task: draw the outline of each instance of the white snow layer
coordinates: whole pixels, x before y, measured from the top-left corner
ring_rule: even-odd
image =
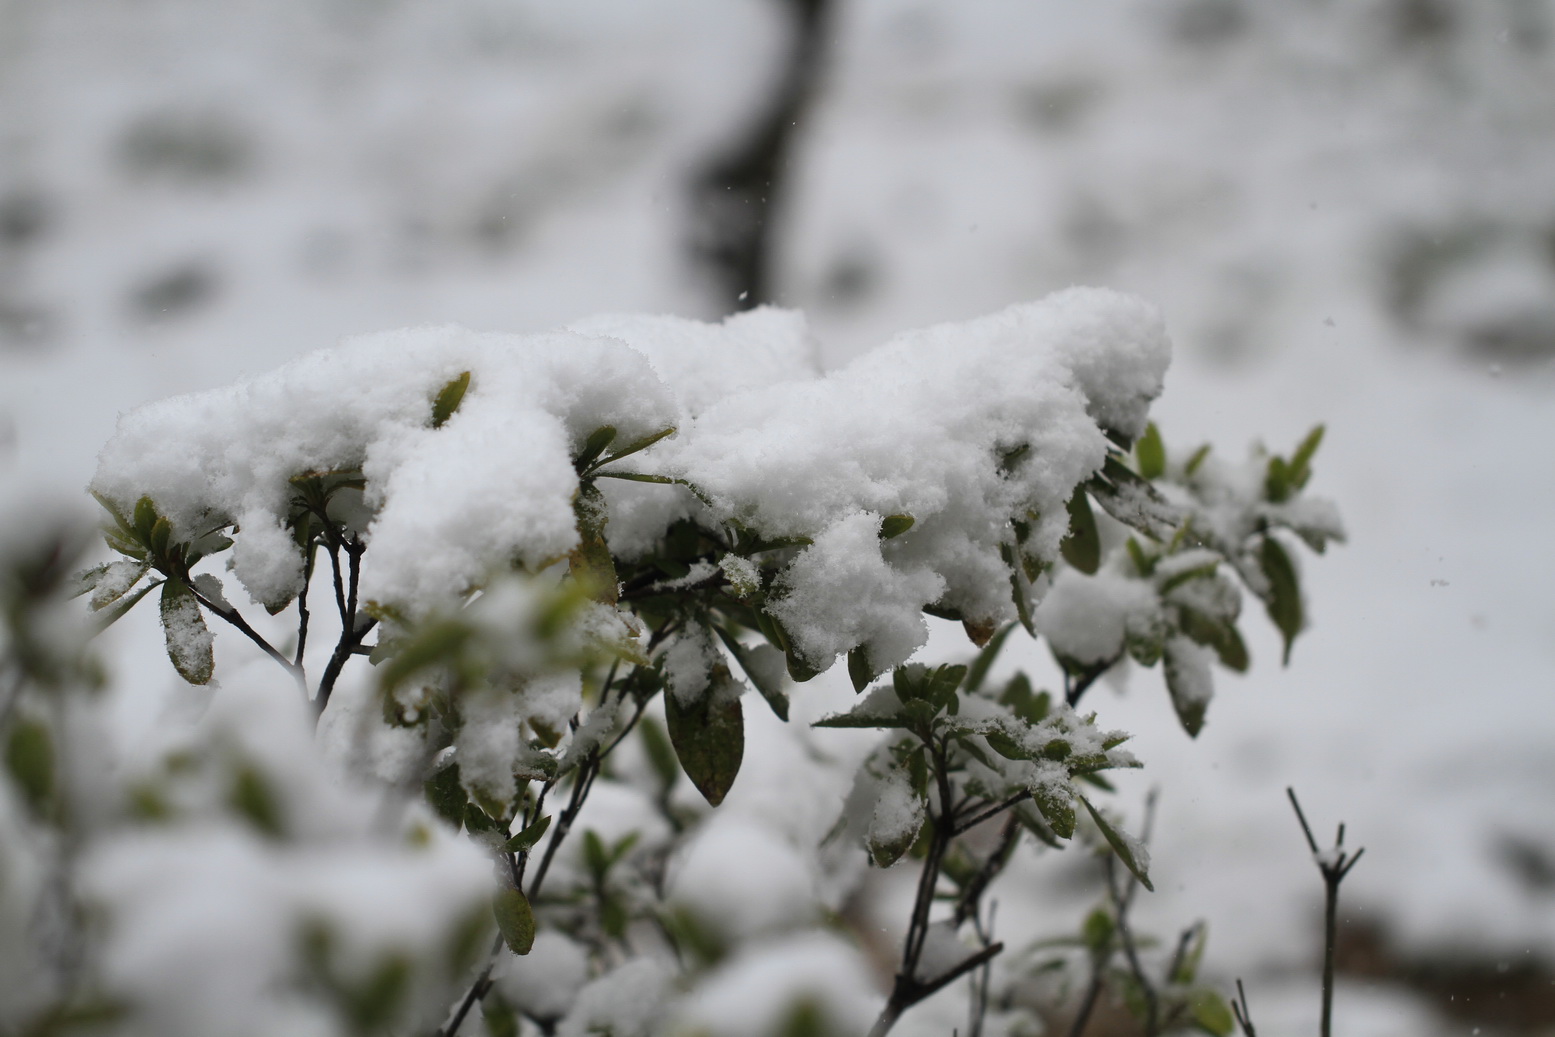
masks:
[[[130,412],[101,454],[93,488],[127,510],[148,494],[183,539],[236,523],[240,530],[232,567],[254,599],[280,604],[300,588],[303,561],[286,524],[296,475],[358,469],[366,479],[364,598],[419,611],[456,599],[514,561],[539,569],[577,544],[572,503],[578,484],[572,459],[596,428],[615,427],[615,449],[673,426],[678,434],[613,466],[688,480],[708,504],[677,487],[608,482],[609,539],[627,555],[645,550],[678,518],[693,513],[712,523],[739,520],[766,536],[812,539],[783,576],[771,609],[789,629],[799,653],[819,667],[861,643],[878,669],[904,660],[927,639],[920,609],[935,600],[982,621],[1009,618],[999,548],[1013,517],[1032,520],[1028,551],[1051,558],[1067,528],[1064,501],[1105,459],[1105,429],[1136,436],[1161,385],[1171,351],[1158,311],[1137,299],[1108,290],[1074,288],[973,321],[910,332],[832,374],[819,375],[802,316],[764,309],[713,325],[666,317],[599,317],[565,332],[520,337],[439,326],[362,336],[231,387],[176,398]],[[468,371],[470,387],[453,416],[435,429],[431,410],[441,388]],[[912,515],[914,527],[887,543],[876,537],[882,515]],[[1000,460],[1021,447],[1018,461],[1001,469]]]

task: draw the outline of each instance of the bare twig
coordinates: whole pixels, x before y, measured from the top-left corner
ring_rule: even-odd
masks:
[[[233,626],[245,635],[265,653],[283,667],[292,676],[306,697],[308,690],[305,676],[300,665],[294,663],[280,652],[261,635],[255,631],[235,608],[222,608],[206,597],[190,583],[189,586],[197,601],[210,612]]]
[[[1237,998],[1232,1000],[1231,1005],[1234,1017],[1244,1037],[1256,1037],[1256,1031],[1251,1019],[1244,988],[1242,981],[1239,977],[1236,981],[1237,991]]]
[[[1288,787],[1287,794],[1325,884],[1325,941],[1323,975],[1323,995],[1320,1037],[1330,1037],[1331,1032],[1337,929],[1337,905],[1340,884],[1364,853],[1364,848],[1351,855],[1344,850],[1345,825],[1339,823],[1334,847],[1328,851],[1320,851],[1293,789]]]
[[[1001,813],[1030,798],[1030,789],[1022,791],[998,803],[988,807],[970,818],[959,822],[954,827],[953,834],[958,836],[965,833],[985,821]]]

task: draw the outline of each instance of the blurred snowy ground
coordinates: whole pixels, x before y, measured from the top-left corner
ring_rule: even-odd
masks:
[[[906,327],[972,316],[1073,283],[1111,284],[1164,306],[1179,352],[1157,415],[1170,443],[1239,452],[1254,435],[1286,450],[1317,420],[1329,425],[1314,487],[1340,502],[1352,542],[1306,567],[1313,625],[1283,672],[1267,624],[1253,616],[1253,674],[1226,680],[1196,744],[1179,733],[1154,674],[1136,674],[1126,697],[1099,688],[1089,700],[1109,725],[1132,730],[1147,770],[1125,785],[1124,804],[1161,784],[1154,896],[1140,902],[1140,926],[1169,936],[1197,916],[1210,920],[1209,967],[1266,993],[1269,1033],[1310,1031],[1319,883],[1282,796],[1294,784],[1320,832],[1341,818],[1368,855],[1345,886],[1347,916],[1410,968],[1458,952],[1506,972],[1555,951],[1555,546],[1555,466],[1555,5],[1548,0],[957,0],[840,0],[827,73],[781,202],[780,302],[803,308],[834,363]],[[0,464],[10,473],[79,488],[121,409],[257,371],[352,332],[431,321],[537,331],[595,311],[652,310],[716,317],[716,304],[685,259],[687,179],[737,128],[777,73],[784,9],[758,0],[375,2],[371,0],[0,0]],[[1067,928],[1091,902],[1072,862],[1048,856],[1006,880],[998,915],[1006,937]],[[1444,1024],[1396,986],[1343,990],[1339,1014],[1351,1034],[1457,1032],[1498,1019],[1491,1007]],[[150,630],[129,626],[115,638],[126,670],[151,687],[173,681]],[[906,918],[888,884],[877,899],[883,918]],[[833,684],[808,691],[812,706],[845,693]],[[1041,648],[1014,661],[1051,674]]]

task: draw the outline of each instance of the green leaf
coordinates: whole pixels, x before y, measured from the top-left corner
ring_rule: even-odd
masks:
[[[584,832],[583,849],[585,864],[595,884],[602,884],[607,876],[611,862],[603,840],[594,829],[589,829]]]
[[[164,581],[154,580],[127,597],[120,599],[118,603],[101,614],[98,621],[98,628],[99,632],[110,626],[124,615],[149,593],[158,587],[163,585]]]
[[[1069,500],[1067,507],[1070,519],[1069,532],[1060,545],[1061,556],[1074,568],[1086,574],[1094,574],[1099,567],[1101,546],[1098,528],[1087,494],[1083,488],[1077,487]]]
[[[879,535],[882,540],[888,540],[907,532],[915,523],[914,517],[908,514],[894,514],[883,517]]]
[[[109,563],[103,563],[80,571],[74,574],[72,578],[73,586],[69,597],[73,598],[81,596],[94,590],[103,579],[109,569]]]
[[[229,805],[263,834],[271,838],[281,838],[284,834],[281,805],[267,778],[254,766],[245,764],[237,770],[229,796]]]
[[[336,991],[355,1034],[382,1033],[401,1011],[408,991],[412,968],[411,963],[403,953],[384,953],[378,959],[376,965],[364,980],[357,984],[343,985]]]
[[[1146,889],[1153,892],[1154,888],[1148,876],[1148,856],[1143,845],[1115,829],[1084,795],[1078,795],[1079,800],[1084,804],[1098,828],[1119,859]]]
[[[1155,423],[1151,422],[1147,426],[1146,431],[1135,444],[1134,448],[1140,475],[1147,480],[1157,479],[1164,473],[1166,465],[1166,454],[1161,435]]]
[[[684,487],[700,502],[712,508],[714,503],[710,497],[694,484],[684,478],[675,478],[656,474],[614,471],[604,471],[599,465],[608,464],[611,459],[606,459],[587,474],[592,478],[606,478],[666,485],[676,485]],[[777,546],[791,546],[785,544]],[[795,538],[796,544],[799,538]]]
[[[1037,637],[1032,616],[1032,610],[1028,598],[1025,577],[1015,555],[1015,549],[1007,544],[1000,544],[1000,552],[1010,571],[1011,594],[1019,622],[1031,637]]]
[[[7,740],[5,755],[6,768],[33,814],[40,818],[46,816],[53,799],[55,784],[55,754],[51,733],[43,723],[29,719],[21,719],[14,724]]]
[[[1076,816],[1072,800],[1067,790],[1056,789],[1047,783],[1031,787],[1032,801],[1055,836],[1062,839],[1071,838],[1075,832]]]
[[[179,675],[190,684],[203,685],[211,681],[214,665],[212,639],[192,589],[180,580],[171,578],[163,586],[160,610],[168,655]]]
[[[168,549],[171,542],[172,528],[170,521],[166,518],[159,516],[155,521],[151,529],[147,543],[154,558],[165,558],[168,554]]]
[[[999,697],[1000,702],[1010,707],[1016,716],[1032,724],[1040,723],[1047,715],[1051,707],[1051,697],[1046,691],[1034,693],[1029,679],[1025,673],[1017,673],[1008,683]]]
[[[502,848],[504,852],[511,853],[527,852],[533,848],[545,834],[549,827],[552,819],[550,815],[546,815],[534,823],[526,827],[504,843]]]
[[[676,784],[681,772],[674,750],[663,727],[651,716],[644,716],[639,722],[639,730],[649,762],[660,782],[661,792],[666,793]]]
[[[721,803],[735,780],[742,760],[744,744],[743,715],[739,698],[721,693],[716,686],[690,707],[682,704],[674,693],[667,693],[664,697],[667,725],[671,743],[688,777],[711,806]]]
[[[515,955],[527,955],[533,947],[536,931],[536,925],[531,905],[523,893],[516,889],[504,888],[497,892],[493,901],[493,911],[501,936],[508,947]]]
[[[866,647],[861,645],[849,651],[847,659],[847,666],[850,679],[856,693],[862,692],[874,679],[875,674],[868,660],[868,655]]]
[[[616,427],[605,424],[589,435],[574,462],[575,469],[581,473],[586,471],[608,447],[617,435]]]
[[[455,763],[440,770],[424,783],[424,792],[429,803],[438,815],[457,828],[462,825],[468,800],[468,795],[462,784],[458,763]]]
[[[149,545],[152,530],[159,516],[154,501],[148,496],[143,496],[137,501],[133,514],[133,532],[136,538],[140,543]]]
[[[1189,994],[1190,1009],[1194,1024],[1204,1031],[1216,1037],[1229,1037],[1233,1032],[1235,1025],[1234,1017],[1226,1001],[1215,991],[1205,988],[1197,988]]]
[[[1288,472],[1290,482],[1297,490],[1305,487],[1311,475],[1310,462],[1322,441],[1325,431],[1325,426],[1320,424],[1315,426],[1298,446],[1289,463]]]
[[[730,632],[716,625],[715,630],[724,644],[758,692],[778,718],[786,723],[789,718],[789,697],[783,683],[782,671],[776,666],[776,651],[769,646],[757,645],[754,649],[743,644]],[[764,665],[770,661],[772,665]]]
[[[1283,664],[1288,666],[1291,649],[1295,639],[1304,626],[1304,613],[1298,579],[1294,565],[1282,544],[1272,536],[1265,536],[1262,540],[1259,559],[1261,568],[1269,584],[1268,593],[1265,599],[1266,611],[1284,638]]]
[[[1197,975],[1207,944],[1207,929],[1202,921],[1193,925],[1187,951],[1182,955],[1174,974],[1167,978],[1169,983],[1181,986],[1193,983]]]
[[[1208,456],[1211,450],[1210,444],[1203,444],[1194,452],[1184,466],[1184,471],[1187,476],[1192,477]]]
[[[593,600],[609,604],[617,603],[619,596],[619,584],[613,558],[604,536],[604,530],[608,519],[603,494],[592,482],[586,482],[579,490],[574,502],[575,521],[580,543],[569,553],[569,572],[580,588]]]
[[[1160,556],[1148,554],[1135,537],[1129,537],[1125,546],[1139,576],[1151,579]]]
[[[1115,922],[1110,912],[1099,907],[1092,910],[1082,924],[1082,940],[1093,956],[1102,954],[1109,946],[1116,928]]]
[[[1188,735],[1195,738],[1202,730],[1209,701],[1195,684],[1196,680],[1203,675],[1196,673],[1193,661],[1182,657],[1181,653],[1174,649],[1172,642],[1168,641],[1164,647],[1164,675],[1171,701],[1179,721]]]
[[[1273,503],[1283,502],[1291,496],[1292,489],[1288,467],[1284,459],[1278,456],[1271,456],[1268,461],[1265,479],[1264,491],[1266,499]]]
[[[610,454],[601,461],[595,467],[601,467],[646,449],[661,440],[674,434],[678,429],[674,426],[670,426],[637,439]]]
[[[471,372],[465,371],[441,388],[434,398],[432,410],[432,425],[434,429],[441,428],[454,414],[462,402],[471,380]]]
[[[963,685],[966,691],[974,692],[980,689],[1004,644],[1015,627],[1015,623],[1008,623],[998,630],[983,647],[969,669]]]
[[[1086,490],[1113,518],[1156,541],[1167,542],[1181,523],[1183,516],[1181,510],[1166,499],[1154,486],[1115,457],[1108,455],[1101,471],[1086,483]]]
[[[520,1037],[520,1021],[517,1012],[494,991],[481,1001],[481,1015],[488,1037]]]
[[[1175,573],[1163,580],[1158,587],[1158,593],[1163,596],[1175,589],[1193,580],[1211,578],[1216,575],[1218,567],[1218,561],[1213,561],[1204,565],[1192,568]]]
[[[1195,610],[1178,605],[1178,625],[1182,633],[1197,643],[1214,649],[1222,665],[1236,672],[1246,672],[1250,663],[1248,652],[1242,637],[1233,622],[1213,619]]]

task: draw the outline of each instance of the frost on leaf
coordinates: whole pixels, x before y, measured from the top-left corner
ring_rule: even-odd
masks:
[[[178,579],[170,579],[163,585],[160,611],[168,655],[178,673],[190,684],[201,685],[209,682],[214,671],[213,638],[201,614],[201,608],[189,586]]]

